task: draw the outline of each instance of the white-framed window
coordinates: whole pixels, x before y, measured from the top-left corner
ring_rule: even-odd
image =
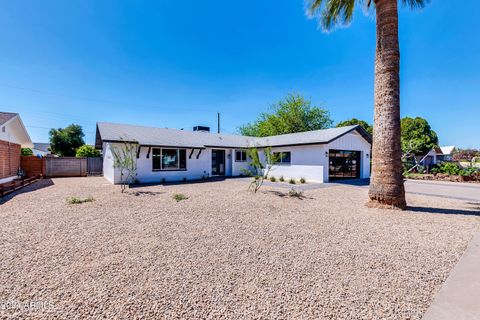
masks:
[[[291,152],[289,151],[285,151],[283,152],[275,152],[274,155],[277,160],[276,164],[290,164],[291,162]]]
[[[186,149],[170,148],[152,148],[152,170],[155,171],[182,170],[186,170]]]
[[[247,160],[247,152],[244,150],[236,150],[235,155],[235,161],[238,162],[246,162]]]

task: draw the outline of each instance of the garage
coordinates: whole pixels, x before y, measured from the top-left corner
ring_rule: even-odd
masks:
[[[330,181],[346,179],[356,179],[360,178],[360,171],[361,159],[359,151],[340,150],[331,149],[329,152],[329,179]]]

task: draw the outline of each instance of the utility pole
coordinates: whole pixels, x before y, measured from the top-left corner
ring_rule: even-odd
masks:
[[[221,113],[217,112],[217,125],[218,125],[217,129],[217,133],[220,133],[220,114]]]

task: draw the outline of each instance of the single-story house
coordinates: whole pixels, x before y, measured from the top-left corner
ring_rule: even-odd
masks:
[[[449,146],[445,147],[436,147],[432,148],[426,156],[419,158],[420,164],[425,167],[429,171],[432,166],[441,162],[449,161],[453,161],[453,151],[454,153],[456,147],[454,146]]]
[[[442,154],[437,155],[438,162],[439,161],[453,161],[453,154],[456,150],[456,146],[443,146],[445,147],[440,147],[441,153]]]
[[[33,145],[28,133],[18,113],[0,112],[0,183],[4,183],[12,180],[15,178],[20,167],[21,148],[32,148]]]
[[[43,157],[47,156],[51,154],[50,147],[50,143],[35,143],[34,141],[32,151],[35,156],[39,157]]]
[[[303,178],[308,181],[323,182],[340,179],[370,178],[371,137],[361,126],[351,126],[258,138],[245,136],[210,133],[208,127],[196,127],[192,131],[109,123],[97,123],[95,147],[103,150],[103,173],[106,179],[115,184],[121,183],[120,171],[114,165],[112,149],[120,147],[126,142],[132,142],[138,145],[136,157],[137,165],[137,180],[142,183],[203,179],[218,176],[240,176],[249,166],[246,150],[253,147],[258,148],[260,157],[264,162],[264,149],[269,146],[272,152],[280,155],[280,162],[271,167],[270,176],[298,179]]]

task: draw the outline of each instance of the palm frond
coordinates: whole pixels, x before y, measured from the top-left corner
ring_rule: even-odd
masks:
[[[323,29],[327,31],[332,29],[336,25],[345,25],[351,22],[353,15],[356,0],[308,0],[309,5],[308,12],[311,17],[318,16],[320,17],[320,22]]]
[[[428,0],[402,0],[402,4],[405,6],[409,6],[412,8],[422,8],[430,1]]]

